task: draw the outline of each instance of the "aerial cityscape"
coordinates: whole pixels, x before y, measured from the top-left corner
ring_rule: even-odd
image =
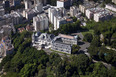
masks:
[[[0,0],[0,77],[116,77],[116,0]]]

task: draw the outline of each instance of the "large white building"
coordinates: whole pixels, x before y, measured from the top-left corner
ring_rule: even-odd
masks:
[[[48,13],[49,21],[52,23],[54,23],[54,16],[58,16],[62,17],[66,15],[66,12],[64,8],[62,8],[52,7],[48,9]]]
[[[116,5],[108,4],[106,4],[106,7],[104,8],[106,8],[115,12],[116,12]]]
[[[66,12],[64,8],[63,8],[52,7],[48,9],[48,14],[49,20],[54,26],[54,30],[57,30],[60,26],[62,24],[70,23],[74,22],[70,19],[69,21],[69,17],[66,17]]]
[[[33,17],[33,24],[35,31],[47,30],[48,28],[49,23],[48,22],[48,16],[47,18],[46,14],[39,14],[41,15],[37,15],[36,17]]]

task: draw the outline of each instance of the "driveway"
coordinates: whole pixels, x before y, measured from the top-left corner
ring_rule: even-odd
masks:
[[[84,36],[83,36],[81,32],[76,32],[78,33],[73,33],[73,35],[78,35],[80,38],[79,42],[78,40],[78,45],[81,47],[79,51],[79,53],[81,53],[85,54],[90,58],[92,57],[90,55],[87,51],[89,50],[86,48],[90,47],[90,43],[86,42],[83,41]],[[102,62],[103,65],[109,69],[111,69],[111,64],[106,63],[102,61],[99,62]],[[93,59],[91,60],[95,63],[100,61],[97,61]]]
[[[73,33],[73,35],[78,35],[80,38],[79,42],[78,40],[78,45],[81,47],[79,51],[80,52],[84,52],[84,50],[88,48],[90,45],[90,43],[86,42],[83,41],[84,36],[83,36],[81,32],[76,32],[78,33]]]

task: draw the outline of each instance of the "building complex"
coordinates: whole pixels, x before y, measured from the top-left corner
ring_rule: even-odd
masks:
[[[72,45],[77,45],[78,43],[77,37],[78,38],[77,36],[72,36],[61,34],[60,34],[57,36],[51,35],[53,34],[41,33],[39,32],[32,35],[32,46],[36,47],[38,49],[46,48],[44,49],[48,48],[46,49],[51,48],[53,50],[60,51],[66,53],[71,54],[72,49]]]

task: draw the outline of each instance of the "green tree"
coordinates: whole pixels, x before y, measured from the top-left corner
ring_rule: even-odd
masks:
[[[91,45],[98,47],[100,46],[100,37],[96,35],[95,35],[91,43]]]
[[[29,77],[34,76],[34,74],[36,70],[36,65],[34,64],[25,64],[25,66],[21,69],[20,73],[21,77]]]
[[[72,48],[72,54],[77,54],[80,48],[78,45],[73,45]]]
[[[86,33],[84,36],[84,41],[91,42],[93,39],[93,35],[90,33]]]

